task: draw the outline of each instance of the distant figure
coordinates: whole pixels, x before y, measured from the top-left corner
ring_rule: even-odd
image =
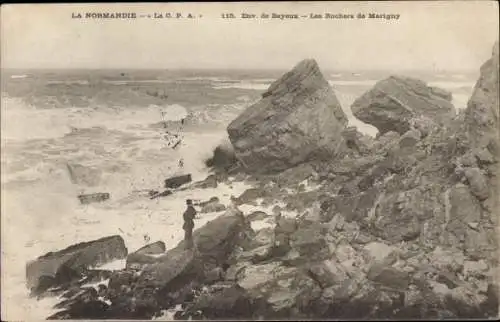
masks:
[[[180,159],[179,162],[179,164],[178,164],[180,168],[183,168],[184,164],[184,163],[183,159]]]
[[[192,234],[194,227],[194,219],[197,213],[194,207],[193,206],[192,200],[188,199],[186,202],[187,206],[187,208],[183,215],[184,223],[183,228],[185,231],[185,237],[184,239],[186,244],[186,248],[188,249],[192,249],[193,247],[193,241]]]

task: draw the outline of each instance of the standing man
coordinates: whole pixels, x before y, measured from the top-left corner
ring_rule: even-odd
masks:
[[[185,238],[184,238],[187,250],[188,249],[192,249],[193,245],[193,240],[192,235],[194,227],[194,219],[197,213],[194,207],[191,199],[187,199],[189,200],[186,200],[187,208],[183,215],[184,223],[183,228],[185,231]]]

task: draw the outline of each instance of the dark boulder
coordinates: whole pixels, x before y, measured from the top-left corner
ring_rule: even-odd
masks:
[[[309,59],[300,62],[289,72],[273,83],[263,95],[261,100],[248,108],[229,124],[227,130],[237,158],[246,170],[253,173],[278,172],[289,168],[308,160],[321,158],[330,159],[338,154],[342,141],[341,132],[347,124],[347,119],[332,89],[321,73],[316,61]]]
[[[164,183],[166,188],[174,189],[179,187],[192,181],[191,174],[185,174],[187,175],[182,175],[176,176],[166,179]]]
[[[201,315],[205,319],[251,319],[253,314],[251,298],[245,290],[237,285],[226,285],[222,284],[212,286],[208,292],[195,299],[194,303],[190,305],[183,314],[185,317]]]
[[[127,256],[126,266],[127,268],[140,269],[144,267],[145,265],[155,263],[157,256],[154,255],[159,255],[165,253],[166,249],[165,243],[162,241],[158,241],[147,245],[132,253]]]
[[[111,236],[88,242],[79,243],[57,252],[50,252],[27,264],[26,269],[27,286],[35,294],[39,294],[51,287],[63,285],[79,279],[92,267],[101,265],[117,259],[124,259],[127,255],[127,248],[125,247],[124,240],[119,236]]]
[[[102,202],[109,199],[110,198],[110,194],[108,193],[95,193],[91,194],[87,194],[79,195],[78,198],[81,204],[88,204],[98,202]]]

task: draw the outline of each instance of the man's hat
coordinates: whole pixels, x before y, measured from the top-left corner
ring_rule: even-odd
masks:
[[[187,199],[186,202],[187,205],[192,205],[192,200],[191,199]]]

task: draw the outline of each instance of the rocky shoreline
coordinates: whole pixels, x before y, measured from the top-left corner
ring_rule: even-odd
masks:
[[[396,76],[381,81],[352,104],[353,115],[377,128],[380,134],[374,139],[346,126],[347,120],[331,88],[314,60],[305,60],[273,83],[258,102],[246,110],[228,126],[230,144],[215,149],[213,158],[206,163],[215,171],[205,181],[192,183],[199,188],[216,188],[219,183],[234,180],[253,184],[252,188],[233,198],[230,205],[221,204],[216,196],[201,205],[201,212],[226,211],[194,232],[195,250],[186,250],[182,242],[168,251],[161,240],[129,254],[120,235],[75,245],[61,251],[47,254],[28,264],[27,277],[33,296],[61,295],[66,299],[57,305],[58,312],[48,319],[152,319],[177,306],[176,319],[278,319],[282,318],[385,319],[492,318],[498,316],[498,163],[500,154],[498,96],[498,42],[492,56],[481,68],[481,74],[465,111],[457,113],[451,102],[451,94],[417,80]],[[127,267],[119,271],[91,269],[100,263],[127,258]],[[166,188],[178,188],[190,179],[166,180]],[[273,228],[251,229],[254,221],[270,223]],[[272,213],[258,211],[258,206],[274,206]],[[243,205],[256,211],[240,211]],[[298,214],[294,217],[286,216],[287,211]],[[94,287],[83,286],[93,281]]]

